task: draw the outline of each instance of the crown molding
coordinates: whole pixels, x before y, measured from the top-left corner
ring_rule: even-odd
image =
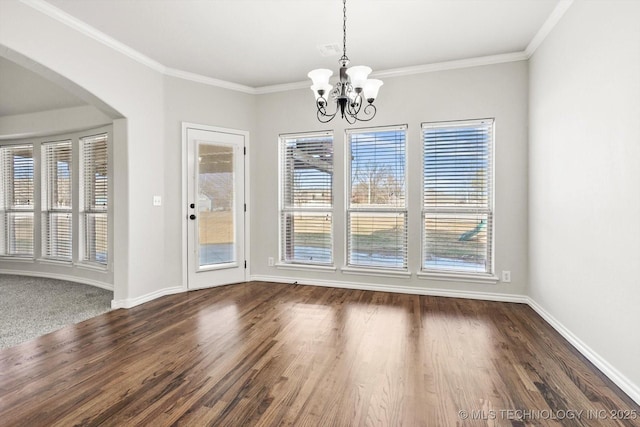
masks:
[[[254,95],[257,94],[256,88],[236,83],[205,76],[195,73],[167,67],[164,72],[165,75],[208,85],[241,92]]]
[[[551,32],[573,3],[574,0],[560,0],[560,1],[532,39],[524,51],[528,59],[534,54],[537,49]]]
[[[134,60],[135,61],[152,69],[162,74],[209,85],[251,94],[255,94],[255,89],[251,87],[232,82],[226,81],[168,67],[154,60],[123,43],[102,32],[43,0],[20,0],[25,4],[77,31]]]
[[[372,73],[372,77],[380,77],[384,78],[391,77],[396,77],[455,69],[474,67],[526,60],[527,58],[524,52],[515,52],[513,53],[501,54],[450,61],[441,62],[416,66],[397,68]]]
[[[19,0],[33,8],[120,53],[164,75],[253,95],[273,93],[308,88],[310,84],[306,81],[256,87],[252,87],[240,84],[168,67],[152,59],[63,11],[43,0]],[[372,77],[389,78],[441,71],[528,60],[570,7],[574,0],[561,0],[550,15],[524,51],[428,64],[423,65],[384,70],[372,73]]]
[[[264,94],[282,92],[293,90],[301,89],[310,87],[310,81],[300,81],[298,82],[290,83],[273,85],[263,86],[255,88],[255,94]]]
[[[479,57],[414,66],[379,71],[371,73],[371,77],[384,78],[398,77],[440,71],[489,65],[527,60],[528,58],[524,51],[511,53]],[[305,88],[309,88],[310,84],[307,80],[299,82],[276,85],[264,86],[255,88],[255,94],[263,94],[293,90]]]
[[[77,31],[134,60],[152,69],[161,73],[165,73],[166,67],[160,63],[154,60],[87,24],[63,11],[43,0],[20,0],[25,4]]]

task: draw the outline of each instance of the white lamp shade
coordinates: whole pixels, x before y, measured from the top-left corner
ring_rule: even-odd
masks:
[[[328,69],[315,69],[308,73],[308,77],[312,80],[314,86],[325,85],[329,83],[329,78],[333,75],[333,71]]]
[[[315,84],[311,86],[311,89],[314,93],[317,100],[320,96],[319,91],[324,89],[323,98],[328,101],[329,92],[330,93],[333,87],[331,84],[325,83],[327,84]]]
[[[354,88],[363,88],[367,79],[368,75],[372,72],[372,68],[365,66],[354,66],[346,70],[347,75],[350,77],[351,83]]]
[[[318,99],[320,96],[316,89],[315,90],[315,85],[312,85],[310,88],[314,94],[316,100],[318,100]]]
[[[376,99],[380,88],[383,85],[383,81],[376,79],[368,79],[364,87],[364,95],[367,100],[372,99]]]

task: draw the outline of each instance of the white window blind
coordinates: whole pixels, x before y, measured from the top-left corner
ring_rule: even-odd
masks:
[[[488,274],[493,274],[493,133],[494,119],[472,121],[428,123],[422,125],[424,149],[423,168],[423,256],[422,269],[426,271],[437,271]]]
[[[329,265],[333,263],[333,240],[332,236],[333,196],[332,190],[333,180],[333,135],[328,133],[285,135],[280,136],[281,172],[280,182],[281,190],[280,223],[281,240],[280,261],[286,263],[311,264],[324,264]]]
[[[2,231],[2,255],[32,257],[34,250],[34,175],[33,144],[0,147],[0,154],[2,183],[1,187],[2,193],[0,211],[1,209]]]
[[[108,260],[108,188],[109,184],[108,171],[108,152],[107,147],[108,141],[107,134],[98,135],[80,138],[81,148],[81,213],[82,246],[81,259],[83,261],[102,264],[106,264]]]
[[[41,145],[42,155],[42,186],[41,190],[42,200],[41,210],[42,216],[42,257],[47,258],[71,261],[72,257],[72,143],[70,139],[65,141],[46,142]]]
[[[348,188],[349,205],[347,211],[347,264],[351,266],[400,269],[407,270],[407,217],[406,194],[406,125],[397,127],[353,130],[347,131],[350,166],[350,177]]]

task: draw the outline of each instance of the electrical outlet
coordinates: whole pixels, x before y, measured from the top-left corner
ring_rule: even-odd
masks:
[[[268,257],[268,266],[274,266],[274,258],[272,257]]]
[[[502,282],[506,283],[510,283],[511,281],[511,272],[509,271],[502,271]]]
[[[153,206],[161,206],[162,202],[161,196],[153,196]]]

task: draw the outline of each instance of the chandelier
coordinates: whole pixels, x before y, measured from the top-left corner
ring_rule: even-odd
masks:
[[[329,83],[329,79],[333,75],[333,71],[326,69],[315,69],[307,74],[313,83],[310,89],[314,92],[318,120],[323,123],[329,122],[340,112],[341,117],[346,120],[349,124],[353,124],[357,121],[368,121],[374,118],[377,111],[373,103],[383,82],[377,79],[367,79],[372,70],[369,66],[355,66],[348,68],[349,60],[346,54],[346,0],[343,0],[343,55],[338,61],[340,65],[339,80],[334,87]],[[329,102],[329,97],[336,102],[335,112],[331,115],[327,109]],[[365,99],[367,104],[363,106]]]

